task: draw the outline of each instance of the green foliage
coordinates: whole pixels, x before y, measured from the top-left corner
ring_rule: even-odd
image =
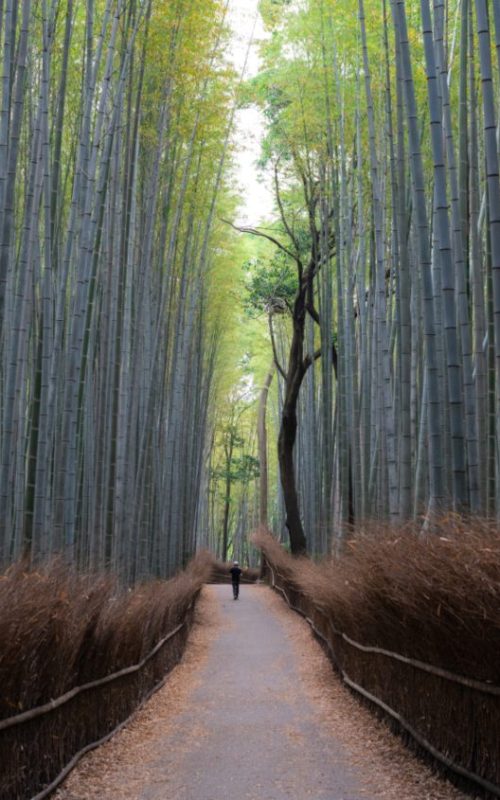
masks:
[[[252,259],[244,265],[247,272],[246,288],[247,292],[243,302],[246,313],[250,316],[258,315],[264,312],[271,313],[285,313],[290,309],[297,291],[298,283],[296,272],[288,257],[281,251],[277,250],[271,260],[266,262],[259,258]]]
[[[291,5],[292,0],[260,0],[259,9],[261,15],[266,25],[271,26],[275,26],[281,21],[283,21],[283,13],[286,8]]]
[[[248,454],[243,454],[238,456],[234,456],[231,461],[229,466],[224,466],[211,470],[211,477],[216,481],[226,481],[228,478],[231,483],[237,482],[247,483],[260,476],[260,467],[259,460],[253,456]],[[244,444],[242,438],[240,443]]]

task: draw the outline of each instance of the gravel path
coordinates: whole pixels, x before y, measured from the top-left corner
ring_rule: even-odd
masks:
[[[286,608],[282,600],[265,587],[243,585],[239,602],[232,601],[230,585],[205,587],[199,607],[198,620],[184,658],[162,690],[155,695],[134,721],[108,744],[87,756],[56,795],[61,800],[295,800],[459,800],[466,796],[438,778],[412,756],[393,735],[350,695],[333,672],[319,645],[312,638],[306,623]]]

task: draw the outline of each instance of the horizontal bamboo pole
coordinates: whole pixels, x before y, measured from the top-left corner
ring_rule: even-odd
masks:
[[[435,748],[429,741],[420,734],[399,714],[384,702],[350,679],[346,673],[342,672],[342,677],[345,683],[368,700],[379,707],[386,713],[397,721],[412,737],[420,746],[426,750],[436,759],[449,769],[475,783],[496,796],[500,798],[500,788],[487,780],[461,766]]]
[[[141,662],[99,679],[74,688],[62,695],[42,705],[26,711],[14,716],[0,720],[0,731],[4,730],[31,720],[48,713],[60,707],[76,696],[81,693],[106,684],[138,671],[172,638],[187,624],[184,621],[175,628],[161,640],[157,644]]]
[[[324,611],[317,606],[314,607],[325,617],[334,634],[341,637],[346,643],[362,652],[378,654],[405,663],[418,669],[435,675],[449,681],[457,683],[481,692],[496,696],[500,696],[500,687],[463,676],[458,675],[447,670],[400,654],[395,652],[374,646],[363,645],[336,628],[331,621],[327,617]],[[277,570],[276,574],[283,578]],[[301,611],[295,607],[294,610]]]
[[[98,747],[106,743],[135,718],[135,717],[152,696],[164,686],[168,678],[170,673],[167,673],[145,696],[140,703],[128,717],[117,725],[114,729],[103,737],[87,745],[74,755],[71,760],[51,783],[30,800],[43,800],[49,796],[65,779],[85,754]]]

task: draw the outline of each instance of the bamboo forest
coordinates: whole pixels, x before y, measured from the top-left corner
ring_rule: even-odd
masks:
[[[192,624],[196,640],[200,603],[206,620],[220,588],[205,584],[231,581],[237,598],[241,572],[242,601],[223,613],[243,614],[245,596],[266,582],[306,618],[350,689],[378,706],[483,797],[500,797],[500,660],[493,654],[500,630],[500,0],[0,0],[0,799],[43,797],[78,749],[121,725],[181,657]],[[69,710],[57,710],[36,735],[24,729],[23,714],[42,715],[42,705],[149,664],[146,678],[131,679],[109,713],[87,736],[46,754],[39,742],[59,735]],[[451,723],[443,709],[466,703],[458,688],[436,689],[439,720],[403,703],[425,695],[424,678],[377,670],[366,654],[370,648],[480,686],[496,709],[470,703],[472,719],[463,719],[456,736],[469,742],[467,755],[449,743]],[[293,778],[295,789],[243,794],[253,798],[358,797],[353,788],[323,794]],[[467,787],[445,789],[430,785],[422,794],[396,784],[384,798],[462,798]],[[93,793],[82,785],[59,798],[154,797],[122,787]],[[108,714],[100,693],[75,702],[72,720]],[[162,795],[186,800],[222,799],[234,796],[211,788]],[[405,701],[379,688],[388,683],[409,687]],[[357,641],[361,656],[342,650]],[[51,649],[62,647],[57,669]],[[38,758],[29,781],[21,777]]]
[[[4,562],[28,551],[34,559],[61,550],[84,566],[111,564],[131,575],[169,574],[201,541],[242,548],[242,534],[263,515],[298,548],[326,554],[343,539],[346,524],[369,518],[403,520],[438,508],[496,515],[499,495],[500,342],[500,193],[497,134],[500,8],[481,2],[427,4],[375,3],[352,10],[352,2],[261,3],[269,36],[263,40],[261,70],[247,82],[227,58],[227,4],[216,2],[6,2],[2,17],[3,67],[0,136],[2,391],[1,525]],[[261,107],[266,123],[260,161],[272,176],[274,204],[266,218],[242,227],[247,237],[230,227],[240,201],[231,176],[237,153],[233,132],[236,109],[251,102]],[[272,488],[268,512],[259,503],[260,470]],[[258,445],[259,398],[268,442]]]

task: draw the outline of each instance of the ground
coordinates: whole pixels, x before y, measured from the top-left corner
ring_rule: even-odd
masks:
[[[205,587],[198,607],[197,619],[183,660],[163,687],[118,736],[84,758],[55,796],[60,800],[266,800],[460,800],[466,795],[439,778],[411,754],[383,723],[376,720],[344,687],[304,621],[286,607],[283,601],[266,586],[242,586],[239,600],[234,602],[230,585]]]

